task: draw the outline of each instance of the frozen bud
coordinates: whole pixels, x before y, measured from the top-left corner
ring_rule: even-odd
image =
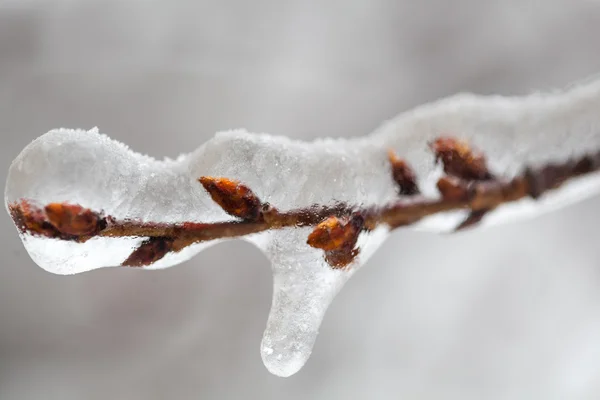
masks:
[[[409,196],[419,194],[419,189],[417,183],[416,176],[412,168],[408,164],[407,162],[400,158],[391,150],[388,151],[388,156],[392,169],[393,178],[398,186],[399,192],[400,194]]]
[[[322,249],[327,251],[332,250],[337,250],[350,243],[354,244],[359,233],[362,228],[362,219],[356,218],[340,218],[333,216],[328,218],[315,227],[315,228],[308,237],[307,243],[312,247]]]
[[[143,242],[122,264],[123,266],[138,267],[150,265],[164,257],[168,252],[172,250],[173,244],[173,240],[168,238],[160,237],[153,237]]]
[[[441,161],[447,174],[468,180],[488,180],[493,178],[493,175],[489,172],[484,155],[481,153],[472,149],[469,144],[465,141],[450,137],[440,137],[430,144],[431,149],[435,152],[436,161]]]
[[[343,268],[351,263],[359,252],[359,249],[355,247],[359,234],[363,228],[364,224],[364,219],[358,215],[340,218],[336,217],[330,217],[316,226],[309,236],[307,242],[311,247],[318,248],[325,250],[325,259],[332,268]]]
[[[258,220],[261,215],[261,202],[251,189],[237,181],[226,178],[204,176],[199,179],[200,182],[210,195],[213,200],[225,211],[230,215],[241,218],[245,220]]]
[[[102,219],[100,215],[89,209],[76,205],[64,203],[50,203],[45,208],[45,212],[49,222],[60,232],[68,235],[79,236],[91,235],[97,232],[101,224]]]
[[[9,212],[18,230],[22,233],[27,233],[33,235],[54,238],[60,235],[56,228],[49,223],[42,209],[37,207],[25,200],[20,200],[20,201],[9,204]]]

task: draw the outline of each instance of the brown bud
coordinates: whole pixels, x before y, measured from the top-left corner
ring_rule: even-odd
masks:
[[[351,264],[359,253],[359,249],[349,248],[344,247],[343,249],[337,250],[326,251],[324,257],[328,264],[334,269],[342,269]]]
[[[9,211],[14,222],[20,232],[40,236],[44,236],[50,238],[58,237],[61,234],[47,221],[46,216],[43,211],[26,200],[20,200],[20,201],[9,204]]]
[[[445,172],[449,175],[455,176],[467,180],[488,180],[493,179],[493,175],[489,172],[484,155],[472,149],[467,142],[451,137],[440,137],[430,144],[431,149],[433,150],[437,161],[441,160],[443,164]]]
[[[224,178],[205,176],[199,179],[200,182],[211,197],[224,211],[231,215],[247,220],[258,220],[261,215],[261,202],[255,194],[246,186],[235,180]]]
[[[350,243],[353,246],[362,227],[362,219],[354,218],[340,218],[332,216],[317,225],[308,237],[307,243],[312,247],[322,249],[327,251],[332,250],[337,250]]]
[[[415,174],[411,167],[407,163],[407,162],[397,157],[393,150],[388,150],[388,156],[392,169],[392,174],[394,181],[398,184],[399,193],[402,195],[410,196],[418,194],[420,192],[418,187]]]
[[[98,214],[86,208],[76,205],[64,203],[50,203],[45,208],[45,212],[49,222],[60,232],[67,235],[80,236],[90,235],[97,232],[100,224],[101,218]]]
[[[172,248],[173,244],[173,240],[169,238],[159,237],[153,237],[146,240],[135,250],[132,253],[122,264],[122,266],[139,267],[150,265],[164,257]]]
[[[437,183],[437,187],[442,196],[446,200],[455,201],[466,200],[469,195],[469,190],[468,186],[465,182],[458,178],[449,176],[444,176],[439,179]]]
[[[351,263],[359,252],[359,249],[355,247],[359,234],[364,227],[364,218],[357,214],[350,217],[337,217],[333,216],[328,218],[315,227],[309,236],[307,242],[312,247],[325,250],[324,258],[332,268],[336,269],[345,267]]]

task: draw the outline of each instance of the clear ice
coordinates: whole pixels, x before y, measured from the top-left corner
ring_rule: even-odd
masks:
[[[463,94],[422,106],[385,123],[371,135],[355,139],[323,139],[308,143],[270,135],[249,133],[242,130],[222,132],[190,154],[161,161],[139,154],[93,129],[89,131],[62,129],[52,130],[29,144],[11,164],[5,190],[5,204],[24,198],[43,204],[54,202],[77,203],[120,219],[173,223],[187,221],[225,221],[233,219],[213,202],[196,179],[204,175],[220,176],[239,180],[251,188],[261,199],[283,210],[340,202],[364,206],[386,204],[398,197],[389,169],[386,152],[391,148],[415,169],[422,192],[427,196],[437,197],[435,182],[440,173],[427,146],[428,142],[441,134],[451,134],[466,139],[486,153],[491,171],[509,177],[522,171],[524,167],[562,161],[600,149],[600,81],[593,81],[551,94],[536,94],[520,98],[490,97]],[[388,229],[381,227],[358,238],[361,252],[350,268],[335,271],[324,261],[322,252],[305,244],[311,228],[288,228],[244,237],[261,249],[271,261],[274,280],[272,305],[260,350],[265,366],[276,375],[289,376],[297,372],[309,358],[325,311],[339,290],[388,236]],[[22,235],[24,245],[33,260],[45,270],[59,274],[72,274],[120,264],[144,238],[94,238],[82,244]],[[499,208],[484,219],[482,225],[489,225],[538,214],[596,194],[600,188],[598,173],[575,181],[537,201],[525,200]],[[409,228],[440,232],[450,230],[465,216],[464,212],[454,212],[430,217]],[[167,256],[146,269],[164,268],[183,262],[213,243],[201,243]]]

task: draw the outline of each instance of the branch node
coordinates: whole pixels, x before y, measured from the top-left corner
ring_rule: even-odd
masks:
[[[443,176],[438,180],[437,185],[438,190],[442,196],[443,200],[454,201],[466,200],[470,197],[469,191],[469,187],[467,183],[463,180],[453,176]]]

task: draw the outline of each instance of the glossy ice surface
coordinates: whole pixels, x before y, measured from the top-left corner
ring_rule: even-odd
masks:
[[[231,220],[198,183],[197,177],[208,175],[237,179],[251,188],[258,197],[282,210],[304,208],[316,204],[326,205],[343,202],[359,207],[385,204],[398,197],[385,152],[391,148],[415,168],[423,194],[436,197],[435,182],[440,173],[427,144],[438,135],[449,134],[466,139],[487,154],[490,167],[495,174],[510,177],[527,167],[562,161],[600,149],[600,82],[591,82],[560,93],[513,98],[460,95],[433,103],[403,114],[384,124],[371,135],[352,140],[322,139],[312,142],[293,141],[283,137],[249,133],[241,130],[220,133],[193,152],[175,159],[159,161],[137,153],[93,129],[89,131],[61,129],[50,131],[27,146],[11,165],[5,191],[5,204],[24,198],[43,205],[52,202],[77,203],[120,219],[172,223],[188,221],[210,222]],[[388,228],[381,227],[370,233],[363,233],[359,239],[361,254],[349,268],[335,271],[324,261],[322,252],[305,244],[311,228],[290,228],[253,235],[245,238],[260,248],[270,260],[274,278],[272,306],[261,347],[262,358],[267,368],[276,375],[289,376],[298,371],[310,356],[325,311],[342,286],[388,236]],[[45,270],[59,274],[72,274],[99,268],[119,265],[144,238],[94,238],[82,244],[23,235],[22,239],[32,259]],[[596,194],[600,185],[596,174],[575,181],[537,201],[527,200],[495,210],[484,221],[483,226],[537,214]],[[450,230],[466,215],[463,211],[429,217],[413,228],[442,232]],[[210,242],[194,245],[176,254],[171,254],[146,269],[164,268],[183,262],[208,246]]]

